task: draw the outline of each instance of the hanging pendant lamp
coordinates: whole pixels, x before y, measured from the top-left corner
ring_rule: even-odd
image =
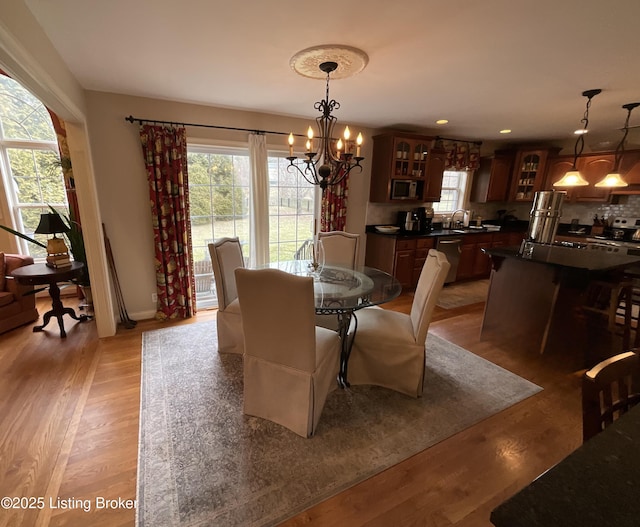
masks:
[[[579,135],[574,148],[574,157],[572,169],[566,173],[561,179],[553,184],[553,186],[563,187],[586,186],[590,184],[584,178],[578,170],[576,166],[578,158],[581,155],[584,148],[584,136],[588,131],[588,116],[592,98],[602,92],[601,88],[583,91],[582,95],[587,97],[586,109],[582,120],[583,128],[574,132]]]
[[[624,153],[624,144],[628,134],[630,117],[632,110],[640,105],[640,103],[636,103],[623,104],[622,108],[627,110],[627,115],[623,130],[623,136],[615,151],[615,159],[613,171],[605,176],[602,180],[595,184],[596,187],[625,187],[629,185],[624,180],[619,172],[620,163]]]

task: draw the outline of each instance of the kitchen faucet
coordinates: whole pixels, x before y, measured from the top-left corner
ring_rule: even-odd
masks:
[[[455,215],[459,212],[462,212],[463,214],[463,219],[464,217],[464,213],[468,212],[464,209],[456,209],[451,216],[451,228],[455,228],[456,224],[455,225],[454,219]],[[461,224],[465,223],[463,222],[465,221],[460,221]]]

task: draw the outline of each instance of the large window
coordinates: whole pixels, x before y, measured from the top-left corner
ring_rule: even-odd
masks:
[[[284,157],[271,155],[269,159],[269,235],[270,261],[290,260],[306,241],[311,239],[313,235],[314,205],[314,195],[316,188],[305,180],[296,172],[289,172],[286,167],[290,164]]]
[[[247,261],[250,256],[251,175],[248,149],[239,148],[225,148],[188,145],[189,200],[191,212],[192,242],[196,280],[196,300],[198,309],[217,305],[213,275],[208,248],[208,244],[219,238],[237,236],[242,244],[244,257]],[[268,217],[257,219],[269,223],[269,252],[271,261],[292,259],[299,247],[313,236],[314,187],[296,175],[287,171],[285,153],[270,153],[268,158],[269,176],[269,210]]]
[[[445,171],[443,177],[443,182],[440,202],[433,203],[434,211],[438,213],[452,212],[459,209],[463,208],[468,177],[467,171]]]
[[[67,201],[55,132],[48,112],[42,103],[13,79],[0,74],[0,169],[12,217],[13,229],[45,242],[46,236],[33,234],[42,213],[47,212],[50,205],[67,214]],[[38,258],[46,256],[46,250],[20,239],[22,252]]]

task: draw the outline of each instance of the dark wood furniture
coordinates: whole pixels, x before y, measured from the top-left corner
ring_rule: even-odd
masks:
[[[442,149],[434,147],[434,137],[410,134],[383,134],[374,137],[371,183],[370,190],[370,201],[384,203],[401,203],[405,202],[416,203],[440,201],[440,197],[444,169],[446,164],[446,152]],[[392,188],[394,180],[415,182],[417,187],[416,198],[392,199]]]
[[[515,151],[511,150],[495,151],[494,157],[485,157],[481,158],[479,168],[474,174],[470,200],[472,202],[485,203],[485,202],[498,201],[503,202],[508,200],[512,172],[515,159]]]
[[[543,189],[545,182],[545,170],[548,156],[552,152],[558,153],[559,149],[547,148],[542,148],[538,149],[522,149],[518,151],[514,165],[510,190],[509,195],[509,201],[523,202],[532,202],[536,192]]]
[[[589,440],[563,460],[540,476],[529,485],[497,507],[491,512],[490,521],[497,527],[600,527],[604,526],[637,527],[640,516],[640,502],[637,497],[640,484],[640,453],[638,446],[640,439],[640,406],[636,406],[606,429]]]
[[[409,237],[367,233],[367,240],[365,262],[367,266],[377,268],[396,277],[401,284],[403,289],[415,288],[429,249],[434,248],[436,237]]]
[[[583,440],[587,441],[613,423],[618,418],[640,402],[640,357],[636,351],[626,351],[603,361],[584,373],[582,383]]]
[[[52,317],[58,318],[57,319],[60,330],[60,338],[66,338],[66,332],[64,326],[63,315],[69,315],[72,319],[83,322],[90,318],[86,315],[77,316],[75,312],[72,308],[65,308],[60,299],[60,290],[57,283],[68,281],[78,277],[85,264],[73,261],[69,267],[59,268],[51,268],[44,264],[31,264],[14,270],[11,274],[19,283],[27,285],[48,285],[50,294],[52,301],[52,309],[43,315],[43,325],[33,327],[33,332],[42,331],[46,327]]]

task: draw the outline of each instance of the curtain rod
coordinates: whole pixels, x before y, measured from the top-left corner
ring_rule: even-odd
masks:
[[[137,121],[141,126],[143,123],[164,124],[171,125],[200,127],[220,129],[235,131],[241,131],[259,134],[289,135],[289,132],[282,132],[262,130],[244,128],[232,127],[204,124],[179,122],[162,120],[138,118],[131,115],[124,119],[132,124]],[[294,136],[303,137],[307,136],[303,134],[293,134]]]
[[[456,139],[439,136],[436,136],[436,141],[440,140],[458,142],[477,145],[477,146],[481,146],[482,145],[482,141],[471,141]]]

